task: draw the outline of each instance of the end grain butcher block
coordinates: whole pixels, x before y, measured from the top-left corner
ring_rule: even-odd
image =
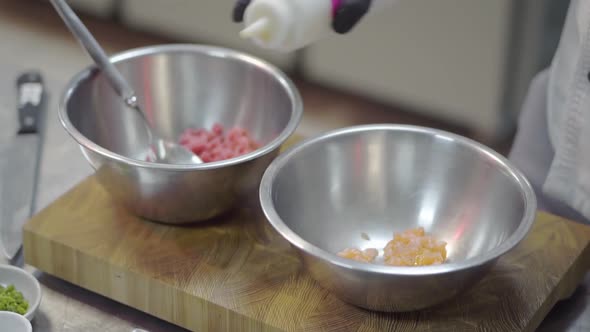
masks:
[[[399,314],[384,314],[367,311],[345,304],[316,284],[304,271],[297,255],[283,239],[268,226],[258,207],[244,207],[215,222],[187,227],[174,227],[141,220],[116,207],[93,177],[89,177],[26,223],[24,235],[25,262],[50,274],[188,329],[198,331],[533,331],[558,300],[572,292],[590,266],[590,228],[543,213],[539,214],[531,232],[521,245],[500,260],[488,276],[470,291],[440,307],[413,313]]]

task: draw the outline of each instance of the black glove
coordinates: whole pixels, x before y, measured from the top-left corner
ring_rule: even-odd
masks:
[[[243,22],[244,14],[247,8],[251,1],[252,0],[237,0],[234,6],[233,13],[233,20],[235,23],[239,23]]]
[[[352,30],[356,26],[369,10],[372,0],[341,0],[340,5],[336,8],[332,23],[332,27],[335,32],[341,34],[345,34]]]
[[[352,30],[356,26],[369,10],[372,0],[341,0],[339,5],[334,12],[334,15],[332,21],[332,28],[336,33],[345,34]],[[243,21],[244,14],[251,0],[237,0],[234,7],[233,14],[233,21],[239,23]]]

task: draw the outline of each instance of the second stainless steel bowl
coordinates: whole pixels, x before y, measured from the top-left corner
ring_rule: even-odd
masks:
[[[254,57],[228,49],[202,45],[170,44],[130,50],[112,57],[113,62],[132,86],[141,100],[144,111],[160,136],[174,141],[185,128],[203,127],[210,129],[213,124],[220,123],[227,128],[239,126],[248,130],[263,146],[254,152],[233,159],[197,165],[181,165],[157,164],[144,161],[147,151],[147,133],[139,115],[126,108],[99,71],[90,67],[77,74],[67,86],[59,111],[59,117],[65,129],[80,145],[85,156],[96,171],[97,178],[116,201],[141,217],[167,223],[185,223],[210,219],[231,209],[240,197],[247,194],[255,195],[263,172],[277,154],[281,145],[295,130],[302,116],[302,102],[296,86],[279,69]]]
[[[497,259],[517,245],[527,234],[534,220],[536,208],[535,194],[525,177],[501,156],[484,146],[466,138],[434,129],[399,125],[370,125],[340,129],[300,143],[277,157],[268,168],[261,181],[260,198],[265,215],[276,230],[300,252],[305,267],[318,282],[345,301],[369,309],[384,311],[408,311],[426,308],[446,301],[469,288],[484,276]],[[440,265],[421,267],[397,267],[361,263],[339,257],[336,253],[348,247],[382,249],[396,232],[420,226],[437,238],[447,242],[448,261]]]

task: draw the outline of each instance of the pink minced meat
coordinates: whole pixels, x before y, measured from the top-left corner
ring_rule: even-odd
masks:
[[[251,152],[257,149],[259,145],[250,135],[247,130],[237,127],[231,128],[225,135],[225,130],[223,126],[219,124],[215,124],[210,131],[203,129],[194,129],[190,128],[185,130],[180,136],[179,143],[189,149],[200,157],[205,162],[211,162],[224,160],[234,158]]]

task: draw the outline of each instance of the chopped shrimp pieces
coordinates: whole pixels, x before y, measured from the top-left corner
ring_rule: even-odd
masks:
[[[384,265],[397,266],[423,266],[441,264],[447,259],[446,242],[437,240],[433,236],[426,235],[422,227],[407,230],[401,233],[395,233],[393,239],[388,242],[384,249],[383,259]],[[350,248],[342,251],[337,255],[345,258],[367,263],[373,262],[378,255],[377,250],[372,248],[361,251],[357,249]]]
[[[444,262],[446,258],[446,242],[442,241],[438,241],[432,237],[424,234],[424,229],[420,228],[411,229],[401,233],[394,234],[394,238],[389,242],[384,249],[384,261],[386,265],[401,266],[423,266],[427,265],[440,264]]]
[[[346,249],[337,254],[344,258],[351,259],[356,261],[368,263],[373,262],[376,257],[377,257],[378,253],[377,249],[371,248],[366,249],[362,251],[354,248],[349,248],[351,249]]]

